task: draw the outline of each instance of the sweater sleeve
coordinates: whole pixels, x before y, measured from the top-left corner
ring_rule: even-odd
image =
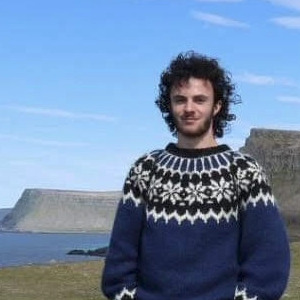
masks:
[[[144,216],[144,199],[149,179],[151,168],[151,162],[145,155],[135,163],[130,170],[124,184],[122,197],[119,202],[111,235],[108,253],[106,257],[104,269],[102,276],[102,291],[108,299],[120,300],[135,299],[138,286],[137,281],[137,265],[139,242],[143,224]]]
[[[288,280],[290,264],[290,256],[289,245],[285,228],[272,193],[271,189],[264,172],[260,165],[253,158],[247,157],[245,161],[238,163],[237,176],[239,182],[240,208],[240,228],[239,261],[239,277],[235,292],[234,300],[279,300],[284,291]]]

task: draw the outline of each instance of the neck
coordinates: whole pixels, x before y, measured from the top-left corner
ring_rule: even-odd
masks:
[[[184,135],[179,132],[178,133],[178,138],[177,145],[179,148],[196,149],[200,149],[214,147],[218,146],[218,144],[213,134],[210,132],[201,136],[188,136]]]

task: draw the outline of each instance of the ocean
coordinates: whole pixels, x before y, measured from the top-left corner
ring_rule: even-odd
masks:
[[[37,264],[46,264],[58,262],[65,262],[95,260],[102,259],[99,257],[76,255],[67,255],[67,252],[74,249],[91,250],[103,247],[108,246],[110,235],[108,234],[77,234],[53,233],[22,233],[0,232],[0,268],[6,267],[26,265]]]

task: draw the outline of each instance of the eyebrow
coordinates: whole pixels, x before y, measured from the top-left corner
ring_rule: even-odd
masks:
[[[179,94],[174,94],[176,95],[170,96],[171,101],[173,98],[174,100],[181,99],[186,99],[187,97],[183,95]],[[206,95],[202,94],[197,94],[199,95],[195,95],[191,98],[196,99],[200,99],[198,98],[205,100],[206,100],[210,98]]]

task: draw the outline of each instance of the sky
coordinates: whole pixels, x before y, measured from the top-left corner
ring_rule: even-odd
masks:
[[[243,146],[251,128],[263,128],[300,130],[300,0],[294,0],[80,0],[13,0],[0,2],[0,208],[14,207],[25,188],[36,188],[97,191],[121,190],[124,179],[130,167],[138,157],[149,151],[162,148],[174,140],[154,103],[157,96],[160,74],[179,53],[191,50],[218,59],[222,67],[230,72],[243,103],[231,108],[238,117],[220,143],[226,143],[235,150]]]

